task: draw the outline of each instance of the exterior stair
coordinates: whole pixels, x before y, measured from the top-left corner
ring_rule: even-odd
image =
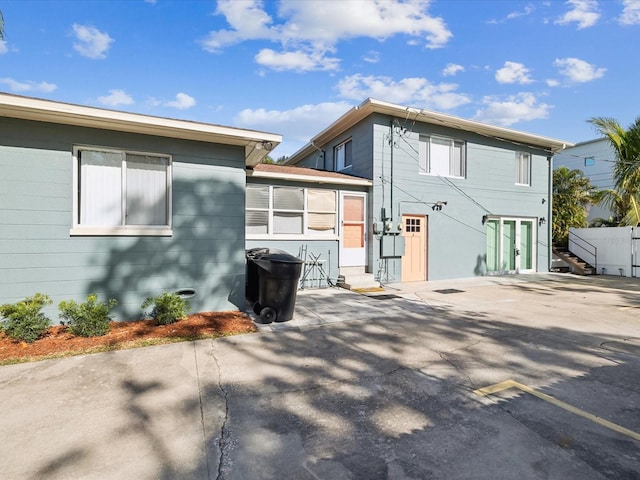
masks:
[[[365,290],[380,288],[380,282],[374,279],[374,274],[365,272],[364,267],[350,267],[346,268],[341,268],[337,286],[351,290]]]
[[[554,244],[552,248],[553,254],[568,266],[568,270],[575,274],[584,276],[597,274],[595,267],[586,262],[563,247]],[[555,271],[562,271],[560,267],[556,267]]]

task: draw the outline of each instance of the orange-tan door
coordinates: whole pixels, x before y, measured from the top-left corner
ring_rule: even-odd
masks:
[[[340,250],[340,266],[366,266],[366,195],[354,194],[341,194],[342,214]]]
[[[402,218],[403,225],[402,234],[405,239],[405,253],[402,259],[402,273],[401,278],[402,282],[421,281],[427,280],[427,248],[428,228],[427,221],[428,217],[420,215],[403,215]]]

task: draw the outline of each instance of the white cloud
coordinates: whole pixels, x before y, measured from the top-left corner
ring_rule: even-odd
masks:
[[[565,77],[570,83],[585,83],[603,77],[606,70],[606,68],[599,68],[581,59],[568,57],[570,58],[556,59],[553,65],[559,68],[559,73]]]
[[[255,59],[258,64],[272,69],[278,71],[292,70],[297,71],[312,71],[337,70],[339,66],[339,59],[324,56],[323,52],[315,52],[293,51],[279,53],[271,49],[263,49],[256,55]]]
[[[0,40],[0,55],[5,54],[8,52],[8,47],[6,41],[2,40]]]
[[[109,95],[105,96],[98,97],[98,101],[102,104],[107,106],[130,105],[134,103],[133,98],[124,91],[119,89],[113,89],[109,91]]]
[[[380,60],[380,52],[372,50],[368,51],[363,57],[363,59],[365,62],[374,64],[379,62]]]
[[[174,108],[181,110],[187,109],[192,107],[196,105],[196,101],[193,97],[181,92],[176,95],[176,99],[173,101],[164,102],[162,106]]]
[[[486,107],[476,112],[475,119],[486,123],[504,126],[509,126],[519,122],[547,118],[552,107],[551,105],[538,102],[535,96],[531,93],[524,92],[516,95],[509,96],[503,99],[496,96],[484,96],[482,102]]]
[[[623,4],[624,6],[623,11],[619,18],[619,22],[624,25],[635,25],[640,24],[640,0],[623,0]]]
[[[594,26],[600,18],[600,14],[598,11],[597,1],[593,0],[569,0],[565,3],[573,8],[567,12],[559,19],[554,23],[562,25],[566,25],[574,22],[578,24],[578,29],[582,29]]]
[[[450,63],[443,69],[442,74],[444,76],[454,76],[458,73],[460,72],[464,72],[465,70],[464,66],[458,64]]]
[[[211,32],[201,43],[204,49],[211,52],[219,52],[226,47],[250,40],[265,40],[282,44],[282,51],[278,53],[271,49],[264,49],[256,55],[256,60],[261,60],[263,65],[280,70],[306,71],[311,70],[331,70],[337,68],[340,59],[325,56],[327,52],[335,52],[337,44],[345,40],[362,37],[374,38],[381,41],[397,35],[409,36],[408,42],[420,38],[425,48],[438,48],[444,46],[452,36],[443,19],[428,14],[429,0],[395,1],[373,1],[351,0],[334,1],[314,0],[299,1],[295,0],[282,0],[277,7],[278,23],[265,11],[262,0],[220,0],[215,14],[224,15],[230,28]]]
[[[529,69],[522,64],[516,62],[506,61],[503,67],[496,71],[495,78],[498,83],[505,84],[511,84],[515,83],[520,84],[526,84],[534,82],[529,75]]]
[[[418,77],[402,79],[398,81],[382,76],[365,76],[358,74],[348,76],[339,81],[337,87],[341,97],[361,101],[370,97],[404,105],[409,105],[424,108],[440,110],[449,110],[468,103],[471,101],[468,95],[455,92],[459,85],[448,83],[432,84],[427,79]]]
[[[34,82],[32,81],[20,82],[8,77],[0,78],[0,84],[4,84],[8,86],[9,90],[13,92],[34,92],[49,93],[54,91],[57,89],[57,85],[51,83],[45,82]]]
[[[379,2],[355,0],[332,1],[316,0],[299,1],[295,0],[284,0],[280,7],[280,16],[290,20],[282,26],[282,34],[286,40],[302,40],[334,45],[339,40],[360,37],[368,37],[383,39],[399,34],[403,34],[416,38],[422,38],[427,48],[436,48],[444,46],[452,36],[443,19],[428,14],[429,0],[403,1],[389,1]]]
[[[535,11],[535,7],[531,4],[527,4],[522,11],[514,11],[510,13],[504,18],[499,20],[495,19],[490,20],[486,23],[492,24],[496,24],[503,23],[509,20],[513,20],[520,17],[529,15]]]
[[[506,18],[509,20],[524,16],[530,15],[535,9],[536,8],[532,5],[530,4],[525,6],[523,11],[515,11],[508,14]]]
[[[560,82],[556,79],[548,79],[547,78],[546,83],[549,87],[556,87],[560,86]]]
[[[77,40],[73,45],[74,49],[83,56],[93,59],[101,59],[106,58],[106,53],[109,49],[111,44],[114,40],[106,33],[100,31],[94,27],[75,24],[73,26],[74,34]]]
[[[283,155],[289,156],[308,142],[319,130],[319,126],[329,125],[351,108],[352,104],[345,102],[327,102],[314,105],[304,105],[288,110],[245,109],[238,113],[234,120],[234,124],[247,128],[273,132],[286,133],[283,137],[283,142],[278,148],[274,158]]]
[[[205,50],[215,53],[221,51],[224,47],[240,43],[246,40],[269,39],[276,39],[277,31],[271,27],[272,19],[263,9],[262,0],[219,0],[215,14],[224,16],[232,29],[226,30],[213,31],[202,41],[202,45]]]

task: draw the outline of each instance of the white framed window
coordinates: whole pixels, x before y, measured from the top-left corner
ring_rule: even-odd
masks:
[[[260,238],[271,237],[282,238],[333,237],[337,235],[336,229],[337,221],[337,191],[333,190],[249,184],[246,188],[246,233],[248,238]]]
[[[464,141],[457,140],[445,137],[421,135],[419,138],[419,147],[418,151],[419,163],[419,172],[425,174],[462,178],[466,177],[466,145]]]
[[[269,229],[271,205],[270,200],[271,195],[269,186],[265,185],[246,185],[246,212],[245,216],[246,232],[247,235],[255,234],[260,235],[268,234],[271,230]]]
[[[516,176],[515,183],[518,185],[531,186],[531,154],[524,152],[516,152]]]
[[[332,235],[336,234],[336,220],[337,204],[336,191],[332,190],[312,189],[307,189],[307,230],[316,234],[328,235]]]
[[[352,167],[352,140],[347,140],[334,148],[334,156],[336,164],[336,171],[342,171]]]
[[[74,186],[75,190],[73,211],[74,219],[71,235],[171,235],[171,156],[136,152],[130,152],[90,147],[74,147]]]
[[[273,234],[303,234],[304,208],[304,191],[302,188],[280,187],[273,187],[272,191],[273,205],[272,218],[273,216]]]

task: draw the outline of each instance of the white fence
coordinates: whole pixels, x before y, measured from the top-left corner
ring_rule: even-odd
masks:
[[[569,234],[569,251],[586,261],[596,268],[597,274],[616,275],[628,277],[640,277],[640,258],[638,251],[640,244],[640,228],[634,227],[603,227],[601,228],[571,228]]]

